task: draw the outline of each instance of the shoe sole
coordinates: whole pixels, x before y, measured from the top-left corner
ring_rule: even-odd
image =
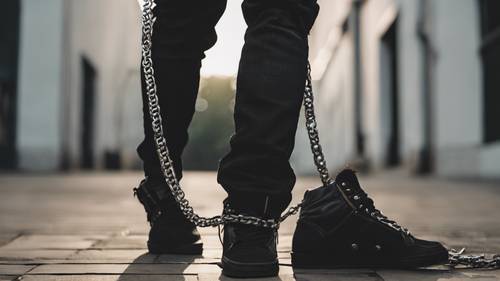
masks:
[[[162,254],[166,254],[189,255],[202,255],[203,251],[203,242],[197,242],[189,244],[175,245],[171,245],[157,244],[148,242],[148,249],[150,254],[160,255]]]
[[[235,278],[252,278],[273,277],[277,276],[279,272],[279,265],[278,261],[267,263],[246,263],[234,261],[226,257],[222,257],[222,274],[228,277]]]
[[[350,261],[342,257],[336,258],[326,254],[313,254],[309,253],[305,254],[301,253],[292,253],[291,258],[293,268],[312,269],[327,269],[350,268],[373,268],[396,269],[403,269],[416,268],[444,264],[448,262],[448,252],[437,252],[435,253],[423,256],[416,256],[402,257],[394,262],[373,262],[361,263],[354,261]]]

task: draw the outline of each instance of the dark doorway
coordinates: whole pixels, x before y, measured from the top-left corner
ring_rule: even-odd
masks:
[[[17,83],[18,61],[19,37],[20,7],[20,0],[5,0],[0,2],[0,100],[0,169],[12,169],[16,167],[16,119],[17,97]]]
[[[398,64],[397,41],[397,22],[395,21],[383,36],[381,40],[381,66],[380,70],[381,84],[381,102],[383,134],[383,144],[385,151],[385,164],[390,167],[399,165],[401,161],[400,150],[400,132],[398,78]]]
[[[484,113],[483,117],[484,121],[484,130],[483,138],[485,143],[500,141],[500,78],[500,1],[496,0],[480,0],[482,39],[481,51],[483,66],[484,103],[483,104]]]
[[[97,73],[91,62],[87,58],[82,58],[81,62],[82,68],[82,103],[81,113],[82,111],[81,120],[81,168],[86,169],[92,169],[94,166],[94,125],[96,86]]]

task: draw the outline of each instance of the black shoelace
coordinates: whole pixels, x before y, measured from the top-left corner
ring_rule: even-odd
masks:
[[[380,222],[389,226],[394,229],[403,233],[409,236],[411,236],[411,234],[408,229],[405,228],[401,226],[395,221],[391,219],[390,219],[386,216],[379,210],[375,207],[374,201],[369,197],[367,193],[362,190],[360,190],[360,192],[355,196],[359,196],[359,199],[362,203],[362,208],[364,208],[367,214],[376,219]]]

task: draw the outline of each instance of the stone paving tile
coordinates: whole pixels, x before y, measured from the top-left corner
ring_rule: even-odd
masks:
[[[17,234],[1,233],[0,234],[0,247],[3,246],[8,243],[15,239],[18,235]]]
[[[222,249],[220,248],[216,249],[207,249],[203,251],[203,257],[210,258],[220,258],[222,255]],[[283,259],[290,259],[290,252],[288,251],[278,251],[278,257],[280,260]]]
[[[85,274],[168,274],[189,274],[216,273],[220,273],[220,267],[214,264],[50,264],[46,265],[41,265],[30,271],[30,275],[51,274],[68,274],[72,275]],[[280,266],[280,272],[284,274],[292,274],[293,272],[292,268],[288,266]]]
[[[22,275],[31,270],[36,266],[30,265],[10,265],[0,264],[0,275]]]
[[[0,275],[0,281],[10,281],[17,280],[15,279],[19,276],[15,275]]]
[[[68,257],[68,259],[73,260],[108,260],[112,261],[117,260],[122,260],[133,261],[138,259],[150,262],[155,261],[153,260],[157,257],[153,255],[147,255],[147,249],[135,250],[129,250],[125,249],[119,250],[113,250],[105,249],[103,250],[81,250]]]
[[[104,240],[99,241],[92,246],[93,249],[147,249],[147,239],[148,239],[147,235],[125,235],[123,236],[113,236],[108,238]]]
[[[197,277],[192,275],[188,276],[176,275],[26,275],[22,277],[22,281],[198,281]]]
[[[198,276],[198,280],[201,281],[241,281],[242,279],[231,278],[224,276],[220,274],[199,274]],[[292,274],[281,274],[277,277],[269,278],[255,278],[257,279],[252,278],[244,279],[246,281],[291,281],[295,280],[295,279]]]
[[[58,249],[85,249],[90,247],[100,239],[105,239],[105,236],[97,235],[88,236],[68,235],[24,235],[17,238],[1,248],[7,250],[39,249],[52,249],[50,250]]]
[[[475,233],[468,233],[457,236],[457,234],[452,236],[442,235],[422,235],[421,237],[424,239],[439,241],[446,245],[449,248],[460,249],[465,247],[467,253],[500,253],[500,237],[487,237],[481,234]]]
[[[76,252],[76,250],[31,250],[27,249],[23,250],[6,250],[0,249],[0,261],[5,260],[28,260],[26,261],[43,260],[66,259]]]
[[[306,274],[295,274],[295,280],[300,281],[385,281],[380,276],[375,273],[366,272],[368,273],[340,273],[320,274],[316,273]]]
[[[193,264],[115,264],[55,264],[51,265],[41,265],[32,270],[29,274],[195,274],[204,272],[207,273],[220,272],[218,265]]]
[[[316,273],[311,273],[307,274],[301,273],[297,274],[286,272],[285,274],[281,268],[280,273],[278,277],[269,278],[245,279],[245,281],[328,281],[374,281],[383,281],[383,279],[374,272],[337,272],[339,273],[332,272],[320,274]],[[214,281],[218,280],[223,281],[238,281],[242,279],[231,278],[223,276],[220,274],[198,274],[198,281]]]
[[[380,270],[376,272],[386,281],[411,281],[415,280],[421,281],[462,280],[474,280],[489,281],[500,280],[500,271],[498,270],[493,271],[487,270],[428,270],[425,269],[421,270],[409,270],[405,271],[401,270]]]
[[[160,255],[155,259],[155,263],[185,263],[198,264],[202,263],[207,264],[211,263],[212,264],[216,263],[220,261],[220,258],[210,258],[202,256],[177,255]]]

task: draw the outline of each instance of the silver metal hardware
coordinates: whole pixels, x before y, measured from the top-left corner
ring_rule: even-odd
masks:
[[[355,243],[351,244],[351,246],[352,250],[356,251],[360,248],[359,247],[356,243]]]
[[[458,267],[475,268],[498,269],[500,268],[500,255],[494,255],[488,258],[485,254],[477,255],[473,255],[465,254],[465,248],[463,248],[459,251],[453,249],[449,250],[449,257],[448,266],[453,268]]]
[[[379,245],[375,245],[375,250],[377,251],[379,251],[383,248]]]

